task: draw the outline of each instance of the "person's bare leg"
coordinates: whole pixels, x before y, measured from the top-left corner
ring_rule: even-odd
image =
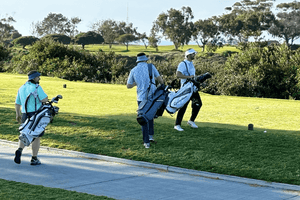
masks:
[[[25,147],[25,146],[19,139],[19,148],[24,149]]]
[[[36,138],[32,143],[32,155],[33,157],[37,157],[38,152],[40,147],[40,137]]]

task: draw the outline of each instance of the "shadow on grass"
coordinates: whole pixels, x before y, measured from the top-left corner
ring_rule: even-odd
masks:
[[[298,164],[300,161],[300,150],[299,146],[300,142],[300,131],[270,130],[266,133],[261,129],[256,129],[252,131],[248,131],[247,127],[227,124],[209,123],[198,123],[199,129],[193,129],[183,122],[182,126],[186,131],[180,132],[173,129],[175,118],[162,117],[155,120],[155,139],[157,143],[152,143],[150,149],[145,149],[143,145],[141,130],[140,126],[136,121],[136,115],[134,114],[95,116],[90,116],[67,113],[61,113],[54,118],[54,123],[48,126],[45,134],[42,139],[42,145],[53,147],[79,151],[89,153],[105,155],[179,167],[225,174],[277,182],[296,184],[300,184],[300,172]],[[15,111],[12,109],[0,107],[0,124],[1,130],[0,138],[14,141],[18,141],[18,125],[15,121]]]

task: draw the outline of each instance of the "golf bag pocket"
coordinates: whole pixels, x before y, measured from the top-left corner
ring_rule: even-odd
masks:
[[[191,82],[187,82],[177,91],[175,92],[173,91],[169,93],[168,98],[168,102],[166,108],[167,112],[171,114],[173,114],[178,110],[184,106],[190,99],[195,89],[194,87],[195,87],[193,83]]]
[[[153,120],[156,115],[157,111],[161,108],[167,96],[167,92],[165,90],[165,86],[160,86],[162,87],[158,87],[154,93],[149,98],[142,101],[139,105],[137,112],[137,122],[142,126],[148,123],[149,120]]]
[[[50,116],[49,109],[47,105],[45,105],[40,109],[38,110],[36,114],[35,114],[29,118],[27,118],[25,122],[20,125],[19,130],[20,134],[19,138],[22,143],[26,146],[29,146],[35,138],[39,137],[45,130],[46,126],[50,123]]]

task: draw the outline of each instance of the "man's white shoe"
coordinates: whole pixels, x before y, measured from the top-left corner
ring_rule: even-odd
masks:
[[[189,120],[187,123],[189,125],[193,128],[198,128],[198,127],[194,122]]]
[[[182,129],[180,125],[176,125],[175,127],[174,125],[174,129],[178,131],[184,131],[184,129]]]
[[[150,148],[150,143],[144,143],[144,145],[146,149]]]

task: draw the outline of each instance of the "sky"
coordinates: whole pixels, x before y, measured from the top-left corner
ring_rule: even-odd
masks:
[[[39,21],[41,22],[50,12],[54,13],[61,14],[69,19],[73,17],[78,17],[82,20],[78,26],[78,30],[82,32],[90,31],[91,25],[97,21],[111,19],[117,21],[121,21],[133,23],[133,27],[137,27],[137,31],[141,33],[145,32],[149,34],[153,23],[161,13],[165,13],[172,8],[180,11],[183,6],[190,6],[194,15],[194,22],[200,19],[206,19],[215,16],[219,16],[226,12],[224,8],[232,6],[235,2],[239,2],[241,0],[150,0],[146,1],[136,0],[53,0],[49,1],[37,0],[1,0],[0,7],[0,19],[9,16],[11,16],[17,21],[12,24],[17,31],[23,36],[27,36],[31,35],[31,24]],[[274,4],[275,6],[280,3],[287,3],[295,0],[276,0]]]

